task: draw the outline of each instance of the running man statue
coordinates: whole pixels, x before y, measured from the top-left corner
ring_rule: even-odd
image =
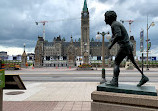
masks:
[[[117,42],[119,44],[120,48],[115,58],[114,67],[114,72],[112,80],[108,83],[105,84],[108,85],[118,87],[118,79],[120,71],[120,64],[127,55],[127,57],[130,61],[131,59],[131,61],[139,72],[141,73],[142,77],[138,85],[137,83],[137,86],[140,87],[148,81],[149,81],[148,77],[143,74],[143,73],[139,68],[136,63],[134,59],[133,53],[132,50],[133,52],[133,47],[131,42],[130,41],[128,34],[125,28],[120,22],[116,21],[117,18],[117,14],[113,11],[107,11],[105,14],[105,20],[106,24],[110,25],[111,27],[112,32],[112,36],[110,44],[108,45],[108,49],[111,49],[113,45]]]

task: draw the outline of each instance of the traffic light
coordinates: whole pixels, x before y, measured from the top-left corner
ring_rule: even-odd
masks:
[[[148,45],[148,50],[150,50],[151,46],[151,42],[149,42]]]

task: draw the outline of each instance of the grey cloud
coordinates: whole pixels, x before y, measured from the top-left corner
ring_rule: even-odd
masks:
[[[105,3],[114,4],[112,3],[116,0],[98,0],[98,2]],[[125,3],[127,0],[118,0],[116,3],[120,5],[121,4]]]
[[[158,10],[158,4],[157,6],[158,3],[152,0],[148,1],[146,1],[142,3],[137,3],[136,1],[136,4],[129,8],[131,11],[137,11],[143,16],[147,16],[147,15],[155,17],[158,16],[158,12],[157,14]]]
[[[94,8],[89,9],[90,16],[91,15],[93,15],[95,13],[96,9],[97,8],[92,7]]]
[[[98,0],[99,2],[104,3],[108,1],[109,0]]]
[[[117,4],[118,2],[118,4],[122,4],[126,2],[128,0],[118,0]]]
[[[7,46],[11,46],[22,47],[21,43],[28,42],[29,46],[30,47],[34,47],[35,43],[29,41],[36,41],[38,35],[42,36],[42,30],[43,28],[41,23],[37,26],[35,25],[35,21],[39,21],[46,20],[50,21],[55,20],[67,18],[71,18],[74,13],[75,18],[77,13],[79,18],[80,16],[81,10],[76,9],[79,7],[73,7],[72,9],[73,3],[77,4],[78,1],[70,2],[69,0],[69,3],[65,4],[59,3],[63,1],[58,1],[58,4],[53,4],[56,2],[49,1],[47,2],[43,0],[42,1],[36,0],[32,1],[22,0],[17,0],[11,1],[7,0],[3,0],[0,4],[0,14],[3,15],[0,19],[1,23],[0,32],[0,45]],[[72,32],[72,30],[76,29],[80,30],[79,25],[77,26],[73,23],[72,25],[71,21],[59,21],[59,22],[46,24],[46,35],[47,39],[52,41],[52,37],[60,35],[62,35],[69,38],[70,34],[77,35],[75,34],[78,30]],[[51,8],[49,2],[53,3],[51,4]],[[50,29],[53,28],[55,29]]]
[[[63,0],[26,0],[1,0],[0,5],[0,16],[1,14],[0,21],[1,24],[0,29],[0,45],[5,46],[10,46],[23,47],[24,41],[27,45],[27,47],[33,48],[35,47],[38,35],[42,37],[42,28],[43,30],[42,24],[36,25],[35,21],[49,20],[49,23],[46,23],[46,39],[50,41],[55,37],[61,35],[61,37],[65,37],[67,41],[70,41],[70,36],[72,35],[74,40],[78,40],[81,35],[81,23],[80,19],[84,1],[74,0],[75,1]],[[135,0],[118,0],[114,5],[113,2],[115,0],[109,1],[111,0],[92,0],[97,1],[104,4],[113,4],[113,7],[109,10],[115,10],[118,15],[118,20],[123,19],[131,19],[135,16],[135,12],[139,12],[141,14],[137,18],[146,21],[146,17],[145,17],[147,13],[153,16],[158,16],[157,10],[158,10],[156,5],[158,2],[154,2],[154,0],[150,0],[149,2],[145,1],[141,2],[142,0],[139,3]],[[97,12],[94,4],[93,8],[89,8],[90,16],[90,39],[93,37],[95,40],[95,36],[98,31],[106,31],[101,28],[107,27],[104,21],[104,15],[97,16],[97,18],[93,18]],[[134,35],[137,42],[137,50],[139,50],[139,34],[140,28],[146,29],[146,23],[133,23],[132,26],[132,34]],[[157,42],[157,33],[157,31],[150,32],[150,35],[153,46],[157,47],[156,46]],[[74,20],[65,20],[69,18],[79,18]],[[60,19],[66,19],[62,21],[50,22],[51,21],[59,20]],[[125,26],[128,31],[129,26],[126,22]],[[98,12],[101,13],[103,12]]]

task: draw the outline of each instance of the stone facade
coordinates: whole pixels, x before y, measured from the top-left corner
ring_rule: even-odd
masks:
[[[38,67],[45,66],[60,67],[64,67],[68,66],[72,67],[76,64],[75,61],[77,61],[77,56],[82,57],[81,52],[81,44],[82,43],[71,40],[70,42],[66,42],[60,39],[62,38],[60,36],[56,38],[51,42],[45,41],[43,41],[42,37],[38,37],[38,39],[35,50],[35,66]],[[91,57],[97,57],[101,59],[102,53],[102,42],[98,42],[92,41],[94,42],[90,42],[90,53]],[[105,58],[107,58],[110,56],[114,56],[116,55],[119,48],[119,47],[116,43],[110,51],[108,50],[107,45],[108,47],[108,42],[105,42]],[[135,57],[136,53],[136,42],[132,36],[131,42],[134,44],[134,50],[133,52]]]
[[[0,58],[3,60],[9,59],[8,58],[7,52],[3,51],[0,52]]]
[[[35,49],[35,67],[39,67],[43,66],[44,54],[44,41],[43,37],[38,37],[38,39]]]
[[[22,68],[26,68],[27,58],[27,56],[25,50],[24,51],[21,58],[21,66]]]

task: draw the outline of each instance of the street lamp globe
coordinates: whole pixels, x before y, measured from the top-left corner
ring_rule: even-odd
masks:
[[[96,35],[96,39],[99,40],[101,39],[101,35],[99,33]]]
[[[106,39],[109,40],[111,39],[111,35],[110,34],[106,34]]]
[[[155,23],[153,22],[152,21],[151,26],[155,26]]]

